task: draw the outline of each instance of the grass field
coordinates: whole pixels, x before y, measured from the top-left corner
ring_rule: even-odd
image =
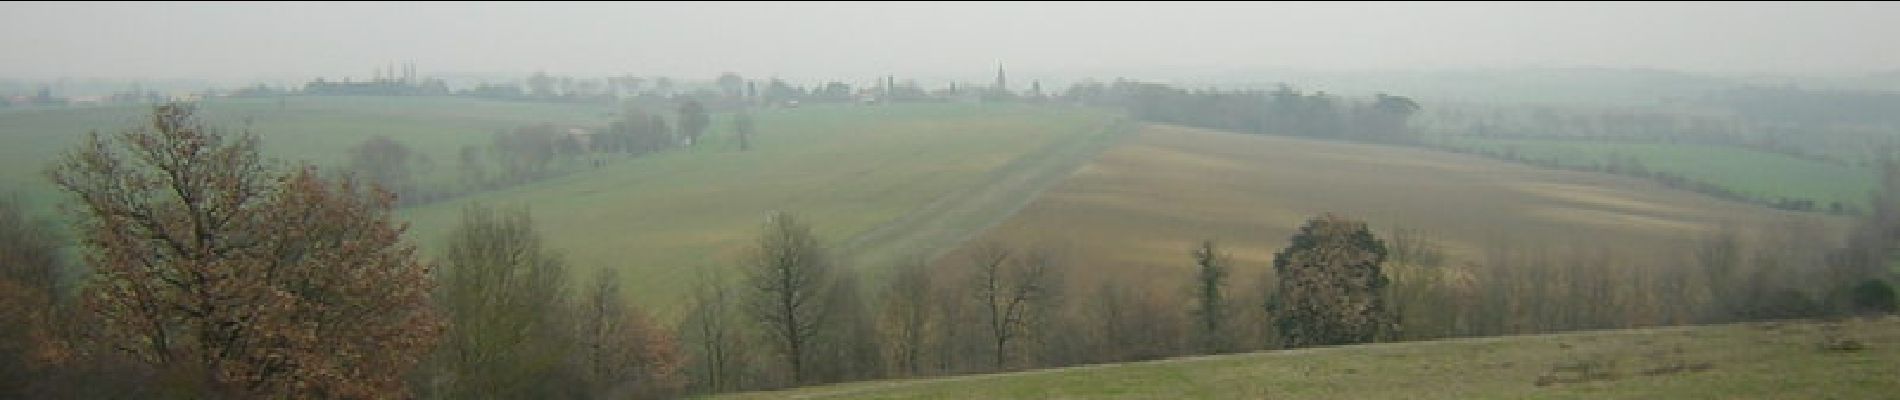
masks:
[[[1554,160],[1562,166],[1606,165],[1612,157],[1636,158],[1650,171],[1662,171],[1724,187],[1746,196],[1768,199],[1786,198],[1811,199],[1824,208],[1831,202],[1854,205],[1865,210],[1868,195],[1875,189],[1876,181],[1873,172],[1865,168],[1835,164],[1740,148],[1684,144],[1650,143],[1614,143],[1582,141],[1460,138],[1445,143],[1455,148],[1481,150],[1497,153],[1511,152],[1528,159]]]
[[[716,125],[712,137],[692,149],[615,162],[595,170],[405,210],[425,251],[439,244],[466,204],[477,202],[490,205],[530,207],[548,245],[565,252],[579,279],[590,279],[597,268],[617,268],[635,299],[662,317],[671,316],[702,271],[726,270],[726,280],[738,277],[731,271],[771,210],[789,211],[806,221],[847,266],[874,272],[904,257],[928,255],[1007,217],[1013,208],[1029,201],[1043,184],[1055,182],[1118,137],[1113,115],[1078,108],[957,104],[922,104],[871,107],[831,106],[759,111],[754,151],[738,152],[726,132]]]
[[[565,251],[580,280],[590,279],[595,268],[620,268],[635,298],[667,317],[701,269],[729,269],[770,210],[792,211],[811,224],[846,265],[874,273],[905,258],[931,256],[1003,219],[1130,131],[1110,114],[1081,108],[952,104],[873,106],[837,105],[758,111],[755,151],[737,152],[726,115],[718,115],[700,146],[638,158],[617,158],[597,169],[400,211],[413,225],[409,235],[430,256],[466,203],[531,207],[549,246]],[[218,126],[242,126],[246,121],[261,135],[266,155],[330,166],[344,164],[348,147],[382,133],[411,146],[435,162],[422,179],[441,182],[455,179],[454,163],[461,145],[487,145],[494,131],[539,123],[605,124],[619,110],[613,106],[482,101],[454,98],[356,97],[290,97],[281,106],[276,99],[219,99],[200,103],[201,113]],[[116,132],[143,122],[149,106],[0,109],[0,188],[20,192],[37,212],[50,212],[64,197],[43,177],[44,166],[91,131]]]
[[[247,121],[260,136],[265,154],[289,161],[307,161],[325,166],[341,165],[347,161],[347,149],[374,135],[389,135],[433,160],[436,167],[423,173],[421,179],[440,182],[455,179],[453,168],[461,145],[487,145],[496,130],[540,123],[604,124],[620,110],[612,106],[491,101],[441,97],[311,97],[286,97],[280,106],[278,99],[212,99],[200,103],[199,112],[215,125],[230,128],[243,127]],[[42,173],[50,161],[82,140],[90,130],[110,135],[147,122],[151,108],[142,104],[97,107],[0,109],[0,190],[18,191],[36,210],[51,210],[54,202],[64,200]]]
[[[1681,262],[1686,242],[1727,223],[1745,230],[1794,218],[1812,218],[1838,230],[1841,219],[1808,213],[1790,213],[1665,188],[1652,182],[1597,173],[1549,170],[1472,156],[1412,148],[1218,132],[1166,126],[1151,126],[1086,166],[1009,219],[970,243],[993,241],[1018,246],[1037,245],[1057,251],[1086,277],[1122,276],[1133,281],[1186,283],[1192,266],[1188,252],[1198,240],[1216,239],[1233,258],[1241,283],[1270,268],[1272,256],[1307,218],[1329,211],[1365,219],[1383,236],[1397,227],[1422,230],[1445,246],[1452,262],[1477,261],[1495,244],[1613,251],[1621,262],[1667,265]],[[938,269],[967,268],[966,248],[936,261]]]
[[[1415,399],[1621,399],[1780,399],[1891,398],[1900,388],[1900,318],[1833,322],[1779,322],[1462,339],[1288,350],[932,379],[861,382],[781,391],[718,396],[735,399],[1041,399],[1064,398],[1117,399],[1258,399],[1268,398]],[[1860,345],[1859,350],[1846,350],[1848,340]]]

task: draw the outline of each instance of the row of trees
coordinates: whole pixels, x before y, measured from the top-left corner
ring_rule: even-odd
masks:
[[[1900,97],[1890,93],[1807,90],[1788,88],[1739,88],[1711,93],[1695,100],[1674,102],[1660,106],[1631,107],[1443,105],[1417,119],[1416,125],[1435,147],[1551,167],[1615,173],[1649,179],[1672,186],[1728,199],[1756,203],[1780,209],[1856,215],[1863,211],[1834,199],[1778,198],[1737,193],[1734,189],[1669,172],[1645,169],[1613,153],[1604,157],[1561,160],[1526,157],[1511,150],[1472,145],[1490,139],[1555,141],[1604,144],[1685,145],[1728,147],[1778,154],[1810,161],[1876,170],[1896,145],[1894,122],[1872,112]]]
[[[618,101],[646,105],[675,101],[684,97],[699,102],[714,110],[731,110],[759,106],[785,106],[799,103],[886,102],[940,102],[965,100],[995,102],[1029,101],[1034,102],[1050,100],[1053,96],[1043,92],[1039,82],[1032,82],[1027,91],[1011,91],[999,72],[998,80],[992,85],[983,87],[951,83],[943,87],[928,89],[912,80],[899,81],[895,76],[880,77],[875,83],[857,86],[839,81],[824,81],[807,86],[793,83],[779,78],[751,79],[727,71],[710,81],[688,84],[672,78],[624,75],[593,79],[551,75],[544,72],[536,72],[519,83],[484,83],[457,93],[464,96],[508,100],[605,103]]]
[[[1408,119],[1420,109],[1417,103],[1406,97],[1378,94],[1368,101],[1354,101],[1320,92],[1307,94],[1284,85],[1273,91],[1246,90],[1238,91],[1201,90],[1190,91],[1162,84],[1119,80],[1111,84],[1096,82],[1079,83],[1069,88],[1063,97],[1085,104],[1126,108],[1130,115],[1143,120],[1251,133],[1262,133],[1412,144],[1416,139],[1407,127]]]
[[[1210,241],[1190,252],[1198,273],[1189,290],[1170,294],[1146,284],[1108,280],[1091,287],[1072,274],[1058,252],[1039,247],[1018,248],[999,243],[984,243],[935,269],[920,259],[897,265],[882,286],[861,296],[858,277],[848,266],[835,265],[809,227],[788,214],[770,217],[735,287],[716,275],[704,278],[681,329],[695,390],[709,392],[763,388],[897,376],[912,376],[1153,359],[1173,355],[1218,353],[1278,346],[1290,347],[1365,342],[1390,337],[1394,316],[1383,309],[1383,245],[1362,223],[1330,214],[1308,222],[1292,245],[1276,256],[1279,281],[1250,301],[1236,301],[1230,293],[1230,263]],[[1251,315],[1275,315],[1271,330],[1249,331],[1269,324],[1240,322],[1240,309],[1256,309]]]
[[[1762,234],[1746,238],[1735,227],[1684,243],[1680,263],[1651,264],[1608,247],[1497,242],[1471,261],[1455,265],[1430,236],[1417,230],[1397,230],[1381,239],[1362,222],[1330,214],[1307,221],[1252,288],[1234,291],[1232,263],[1209,241],[1188,252],[1194,268],[1186,285],[1085,278],[1071,273],[1057,252],[992,243],[978,246],[931,269],[923,262],[900,264],[871,296],[877,306],[867,308],[855,295],[858,282],[848,268],[829,264],[819,240],[788,216],[773,217],[745,270],[745,284],[730,288],[714,277],[705,281],[681,330],[696,391],[726,391],[886,377],[961,373],[1141,360],[1181,355],[1397,340],[1410,340],[1895,312],[1895,298],[1882,263],[1900,240],[1892,222],[1865,221],[1843,248],[1828,243],[1824,227],[1796,220],[1755,230]]]
[[[460,224],[451,232],[434,278],[439,287],[434,300],[450,327],[430,358],[413,377],[414,389],[424,398],[654,398],[675,394],[684,383],[677,340],[671,330],[649,318],[644,311],[629,304],[621,290],[621,279],[609,269],[600,270],[581,291],[570,287],[576,281],[562,255],[545,247],[526,209],[497,210],[477,205],[466,208]]]
[[[640,107],[628,107],[620,116],[603,127],[557,125],[548,123],[526,126],[495,132],[487,146],[466,145],[459,150],[455,165],[457,183],[425,182],[424,177],[432,172],[436,165],[428,156],[386,135],[374,136],[350,148],[346,170],[397,195],[398,205],[427,203],[469,192],[488,190],[540,180],[606,162],[610,155],[637,157],[697,143],[709,130],[713,119],[707,108],[695,101],[689,100],[678,105],[675,128],[663,115],[651,113]],[[749,150],[757,127],[750,115],[742,110],[731,116],[740,151]]]
[[[1650,180],[1669,188],[1686,190],[1725,200],[1756,204],[1782,210],[1808,212],[1823,212],[1835,215],[1860,215],[1865,211],[1857,205],[1834,200],[1823,203],[1810,198],[1756,195],[1739,192],[1729,187],[1666,170],[1649,168],[1639,157],[1612,151],[1601,161],[1570,162],[1554,157],[1541,158],[1517,152],[1513,146],[1506,146],[1502,151],[1479,147],[1433,146],[1444,151],[1489,157],[1543,168],[1605,173]]]

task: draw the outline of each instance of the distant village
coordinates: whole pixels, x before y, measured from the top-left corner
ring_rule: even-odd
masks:
[[[742,106],[796,107],[807,103],[843,103],[880,104],[898,102],[955,102],[1046,101],[1054,95],[1044,92],[1040,82],[1031,82],[1027,90],[1011,91],[1004,68],[997,66],[995,80],[986,85],[952,84],[928,90],[912,80],[899,81],[896,76],[882,76],[870,84],[853,85],[835,80],[803,86],[776,78],[750,79],[728,72],[711,80],[683,81],[667,77],[612,76],[597,78],[581,78],[537,72],[517,81],[481,82],[454,89],[445,79],[422,76],[414,63],[377,67],[368,79],[315,77],[298,88],[260,84],[229,90],[208,90],[170,93],[141,89],[136,83],[126,90],[103,95],[63,95],[48,85],[39,85],[35,93],[0,97],[0,107],[49,107],[152,103],[171,101],[196,101],[209,98],[279,98],[293,96],[454,96],[516,101],[563,102],[669,101],[684,97],[700,101],[713,109]]]

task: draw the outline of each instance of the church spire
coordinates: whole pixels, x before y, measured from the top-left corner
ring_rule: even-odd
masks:
[[[1003,65],[999,62],[996,79],[994,85],[995,90],[999,91],[1008,91],[1006,77]]]

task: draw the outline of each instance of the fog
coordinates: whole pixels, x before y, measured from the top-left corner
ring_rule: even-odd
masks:
[[[445,4],[441,3],[152,3],[130,4],[9,3],[0,5],[0,77],[16,79],[90,78],[209,79],[224,82],[300,82],[315,76],[363,78],[389,63],[413,62],[427,73],[517,76],[534,71],[578,75],[623,74],[710,77],[720,72],[814,80],[887,74],[981,80],[1000,63],[1016,74],[1082,76],[1130,74],[1159,78],[1168,71],[1261,68],[1348,69],[1424,69],[1570,67],[1650,68],[1726,74],[1858,74],[1900,68],[1900,53],[1882,40],[1900,33],[1900,3],[1445,3],[1419,4],[1271,3],[1059,3],[642,3],[638,4],[552,3]]]
[[[1351,398],[1634,397],[1891,398],[1900,386],[1900,122],[1900,6],[1895,3],[419,3],[0,3],[0,398],[225,398],[602,399],[870,397],[1039,398]]]

